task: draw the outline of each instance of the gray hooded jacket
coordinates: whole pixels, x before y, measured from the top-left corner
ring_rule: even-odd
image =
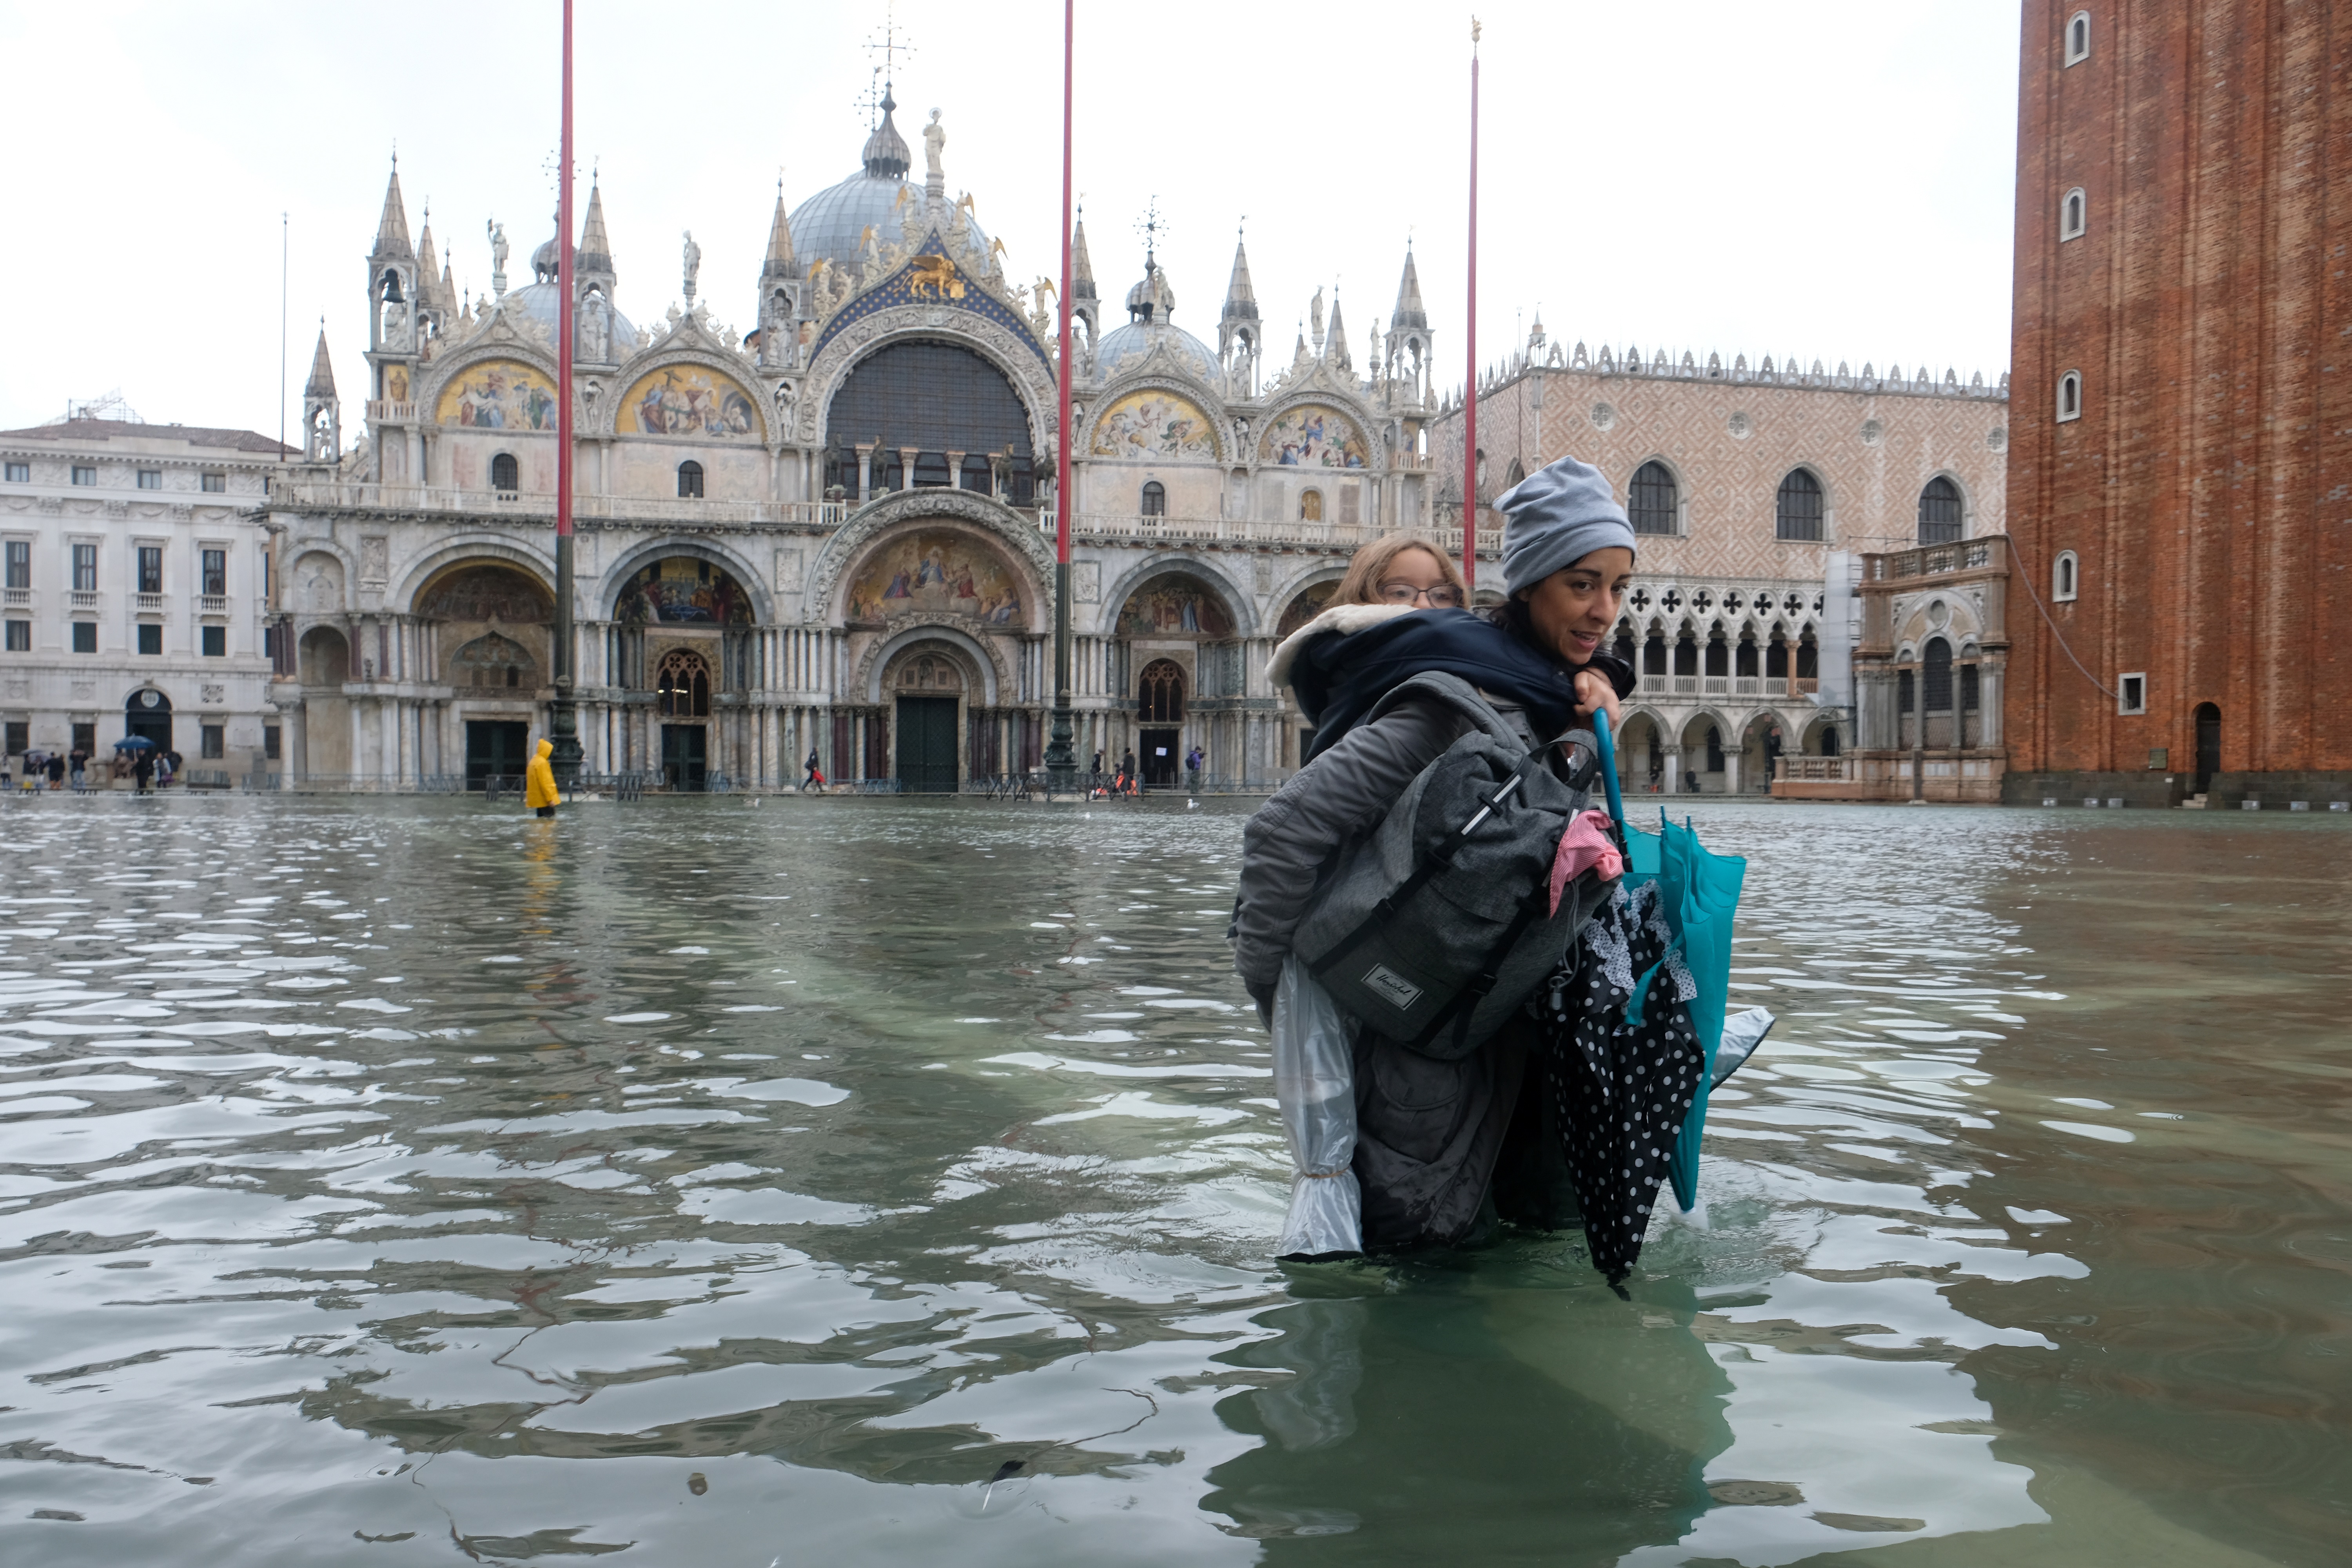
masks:
[[[1441,1062],[1367,1033],[1359,1038],[1354,1055],[1359,1127],[1355,1168],[1362,1188],[1364,1239],[1368,1248],[1459,1243],[1475,1231],[1527,1071],[1531,1031],[1517,1021],[1465,1058]],[[1247,823],[1233,924],[1236,970],[1263,1010],[1268,1006],[1299,921],[1343,847],[1373,832],[1413,778],[1470,727],[1458,710],[1442,702],[1406,700],[1349,732],[1290,778]],[[1357,631],[1411,610],[1403,605],[1347,605],[1328,609],[1278,647],[1268,672],[1280,684],[1299,647],[1317,636]],[[1531,748],[1540,743],[1520,709],[1497,702],[1496,708]]]

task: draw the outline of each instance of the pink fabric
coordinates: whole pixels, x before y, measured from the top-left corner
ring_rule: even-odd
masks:
[[[1579,815],[1565,830],[1558,847],[1549,877],[1550,913],[1556,915],[1565,886],[1590,867],[1598,867],[1604,880],[1622,877],[1625,868],[1622,857],[1608,836],[1612,822],[1605,811],[1592,810]]]

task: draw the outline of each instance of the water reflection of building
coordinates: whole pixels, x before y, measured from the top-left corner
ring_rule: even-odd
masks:
[[[1937,749],[1936,775],[2000,777],[1999,726],[1978,712],[1897,710],[1904,690],[1941,694],[1929,670],[1968,669],[1967,693],[1997,689],[2000,647],[1981,627],[1981,584],[1974,574],[1956,591],[1906,593],[1886,611],[1901,621],[1943,616],[1880,647],[1866,634],[1864,609],[1893,552],[1969,542],[1972,551],[1997,550],[2005,515],[2008,380],[1839,366],[1696,355],[1549,344],[1538,320],[1527,345],[1481,384],[1478,475],[1480,539],[1499,541],[1501,520],[1488,503],[1525,474],[1571,453],[1610,475],[1642,539],[1639,576],[1615,641],[1642,676],[1624,723],[1623,766],[1630,784],[1667,793],[1765,791],[1832,799],[1906,795],[1913,747]],[[1462,408],[1452,401],[1432,422],[1443,514],[1458,518],[1462,493]],[[1941,581],[1942,555],[1909,568]]]
[[[591,189],[576,259],[580,728],[589,770],[785,779],[812,750],[833,779],[894,778],[921,788],[1037,765],[1051,705],[1055,325],[1050,287],[1015,288],[969,195],[950,199],[936,116],[921,178],[887,104],[856,174],[788,209],[780,192],[745,332],[722,325],[699,292],[699,252],[688,248],[681,301],[643,329],[622,313],[600,191]],[[1199,744],[1210,773],[1266,780],[1294,766],[1298,731],[1263,677],[1275,638],[1321,604],[1356,545],[1391,527],[1428,529],[1421,426],[1429,408],[1430,335],[1409,257],[1394,321],[1351,349],[1336,300],[1285,364],[1268,365],[1247,259],[1238,245],[1213,348],[1172,321],[1176,290],[1148,248],[1122,323],[1106,330],[1080,226],[1076,289],[1075,661],[1080,754],[1138,750],[1148,777],[1174,782],[1182,753]],[[285,536],[278,700],[300,735],[293,771],[399,783],[516,769],[551,698],[556,241],[539,247],[530,284],[506,289],[501,237],[493,298],[458,300],[427,226],[413,243],[395,172],[371,255],[365,437],[342,452],[332,394],[308,399],[309,459],[273,497],[268,526]]]

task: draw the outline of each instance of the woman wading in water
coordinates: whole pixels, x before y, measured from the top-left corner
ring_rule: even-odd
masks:
[[[1276,647],[1269,675],[1292,688],[1314,731],[1300,769],[1248,822],[1233,928],[1236,970],[1265,1014],[1301,918],[1339,853],[1373,830],[1417,774],[1470,727],[1458,709],[1411,693],[1368,719],[1390,690],[1423,671],[1454,674],[1472,684],[1534,750],[1601,710],[1616,721],[1619,700],[1634,689],[1633,670],[1603,649],[1632,580],[1636,540],[1604,477],[1587,464],[1563,458],[1503,495],[1506,603],[1488,619],[1471,613],[1459,573],[1423,542],[1392,535],[1360,551],[1329,607]],[[1367,1250],[1479,1240],[1498,1218],[1552,1227],[1576,1214],[1532,1021],[1518,1016],[1465,1058],[1442,1061],[1363,1030],[1354,1045],[1358,1128],[1354,1168],[1362,1187],[1362,1240]],[[1567,760],[1554,748],[1546,763],[1564,777]]]

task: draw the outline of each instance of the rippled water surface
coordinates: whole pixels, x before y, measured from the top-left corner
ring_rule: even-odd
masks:
[[[1359,1266],[1271,1267],[1287,1171],[1261,1033],[1222,941],[1245,803],[1102,808],[719,797],[576,807],[551,825],[465,800],[44,799],[0,810],[0,1561],[49,1564],[496,1563],[611,1554],[656,1564],[1242,1563],[2322,1564],[2352,1555],[2352,1163],[2347,1160],[2352,827],[2325,817],[1737,806],[1699,810],[1702,837],[1751,860],[1735,994],[1783,1016],[1763,1054],[1716,1099],[1698,1212],[1660,1219],[1625,1302],[1563,1236],[1517,1235],[1483,1252]]]

